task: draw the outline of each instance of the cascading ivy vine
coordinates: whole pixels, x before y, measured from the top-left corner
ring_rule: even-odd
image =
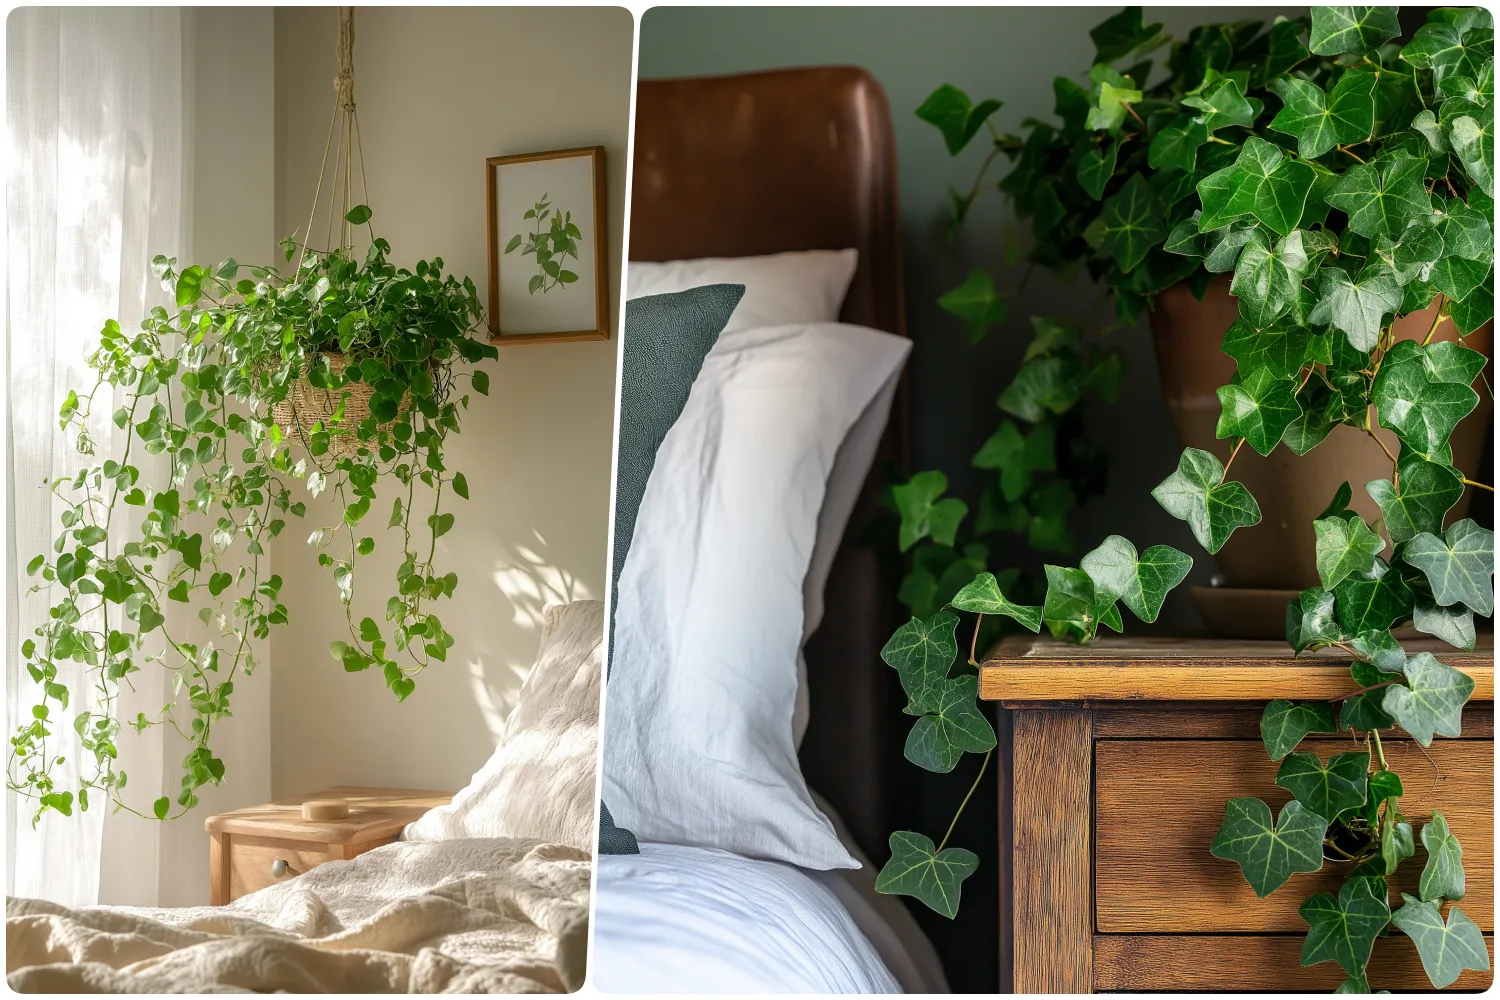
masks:
[[[1258,897],[1335,857],[1353,863],[1339,892],[1312,895],[1299,911],[1309,927],[1301,963],[1336,962],[1347,975],[1340,992],[1368,992],[1367,965],[1377,941],[1392,927],[1410,937],[1435,988],[1490,965],[1481,930],[1456,903],[1465,893],[1461,846],[1440,812],[1420,822],[1402,812],[1402,778],[1389,768],[1380,733],[1399,728],[1424,748],[1437,736],[1457,737],[1474,681],[1430,652],[1407,653],[1391,631],[1407,625],[1465,651],[1475,648],[1474,615],[1493,615],[1493,534],[1470,519],[1443,524],[1467,487],[1491,490],[1452,465],[1451,435],[1477,404],[1487,358],[1462,343],[1493,315],[1493,61],[1491,16],[1482,9],[1439,8],[1403,43],[1394,7],[1314,7],[1308,19],[1204,26],[1170,47],[1162,81],[1150,86],[1151,52],[1171,41],[1130,7],[1092,31],[1099,52],[1087,87],[1060,77],[1054,84],[1061,127],[1033,121],[1024,140],[988,126],[999,101],[972,102],[954,87],[939,88],[919,112],[941,128],[954,154],[989,127],[993,146],[985,167],[1002,153],[1016,164],[999,185],[1037,233],[1031,260],[1062,271],[1082,263],[1113,291],[1119,316],[1132,322],[1160,290],[1185,280],[1200,297],[1216,273],[1230,273],[1240,315],[1221,344],[1238,366],[1233,382],[1220,388],[1219,438],[1234,441],[1228,462],[1191,447],[1152,494],[1211,553],[1262,515],[1253,495],[1229,475],[1239,450],[1311,452],[1340,423],[1368,432],[1385,427],[1401,442],[1388,477],[1364,485],[1383,515],[1373,526],[1347,507],[1354,493],[1346,482],[1312,526],[1319,579],[1287,608],[1287,641],[1295,652],[1334,647],[1351,660],[1349,693],[1328,702],[1273,701],[1261,716],[1262,741],[1291,800],[1276,814],[1258,798],[1231,799],[1211,853],[1238,863]],[[1047,588],[1041,607],[1012,603],[994,575],[981,572],[940,609],[897,630],[882,655],[898,672],[916,722],[906,756],[924,768],[994,747],[994,733],[975,705],[973,677],[952,677],[960,612],[1005,616],[1029,629],[1086,643],[1103,624],[1120,631],[1119,602],[1148,622],[1191,567],[1192,557],[1162,544],[1143,551],[1114,534],[1073,567],[1046,566]],[[876,887],[913,896],[947,916],[957,913],[962,882],[979,866],[975,854],[902,830]],[[1419,841],[1426,857],[1416,891],[1391,910],[1388,881]],[[1360,748],[1324,759],[1298,747],[1306,735],[1348,731]],[[1396,339],[1395,318],[1436,307],[1423,339]],[[967,307],[995,309],[979,284]],[[954,194],[959,219],[974,197]]]
[[[333,495],[336,522],[314,528],[308,539],[339,590],[350,636],[329,648],[348,672],[378,667],[394,695],[403,701],[415,688],[414,675],[454,644],[430,602],[453,594],[459,578],[436,565],[436,543],[455,523],[445,504],[449,493],[468,499],[466,477],[444,465],[444,448],[470,398],[454,392],[459,379],[487,395],[488,374],[469,365],[499,356],[496,348],[472,336],[483,315],[474,283],[443,274],[441,258],[400,269],[387,261],[391,246],[372,231],[363,261],[349,245],[322,252],[283,240],[286,262],[299,257],[291,273],[225,260],[212,269],[159,256],[152,266],[177,311],[156,306],[133,334],[108,320],[87,362],[96,374],[92,389],[69,392],[60,409],[60,426],[73,432],[84,467],[49,484],[64,506],[56,544],[26,567],[52,602],[48,620],[20,648],[40,697],[11,740],[6,783],[46,812],[89,808],[91,793],[137,815],[171,819],[195,806],[199,787],[223,780],[225,768],[210,746],[215,722],[229,715],[235,682],[257,666],[252,643],[289,619],[280,576],[265,573],[265,543],[308,512],[292,488],[301,479],[308,496]],[[165,727],[186,743],[179,794],[136,805],[126,799],[128,774],[116,766],[120,730]],[[375,551],[375,537],[362,529],[383,481],[396,486],[386,527],[398,530],[403,553],[383,624],[350,614],[358,559]],[[119,717],[121,686],[136,687],[150,670],[165,670],[172,694],[158,712]],[[88,677],[87,708],[67,716],[78,695],[59,680],[59,663],[82,664]],[[297,391],[324,398],[328,418],[307,423],[287,415]],[[120,455],[94,462],[105,417],[120,430]],[[76,787],[61,787],[55,771],[71,753],[88,759]],[[188,624],[168,609],[192,605],[211,640],[190,641]],[[160,480],[142,472],[139,451],[166,461]],[[362,204],[346,213],[349,224],[368,224],[372,213]],[[356,396],[368,400],[368,415],[356,420],[351,404]],[[124,508],[134,508],[139,525],[127,529]]]

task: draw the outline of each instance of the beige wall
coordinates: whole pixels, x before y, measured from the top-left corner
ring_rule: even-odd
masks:
[[[602,597],[604,590],[617,339],[607,342],[507,347],[489,364],[491,396],[476,398],[449,450],[449,468],[466,472],[472,499],[452,501],[458,525],[438,543],[439,565],[461,577],[455,597],[435,609],[457,641],[445,664],[435,664],[418,677],[415,695],[399,706],[375,672],[347,676],[326,650],[345,626],[336,588],[304,541],[311,529],[337,518],[328,502],[310,503],[306,523],[289,526],[271,550],[292,620],[271,639],[272,788],[280,796],[340,783],[457,789],[484,762],[536,652],[541,608],[550,602]],[[490,156],[602,143],[607,154],[611,328],[618,314],[633,28],[631,14],[620,8],[361,8],[357,13],[356,96],[376,232],[389,240],[400,265],[440,254],[449,270],[486,287],[484,158]],[[333,8],[278,8],[275,13],[277,207],[278,233],[290,232],[307,221],[331,110],[336,20]],[[372,513],[378,550],[360,565],[354,612],[381,620],[400,554],[381,528],[386,515]],[[386,513],[392,493],[375,506]]]

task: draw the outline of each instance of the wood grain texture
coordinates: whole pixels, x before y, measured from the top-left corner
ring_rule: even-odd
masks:
[[[418,818],[429,809],[450,802],[453,793],[419,790],[340,786],[305,795],[219,814],[208,818],[204,825],[210,833],[225,833],[329,845],[356,844],[388,841],[399,835],[406,825]],[[304,819],[300,811],[301,803],[309,799],[345,798],[350,804],[350,816],[336,820],[318,821]]]
[[[980,668],[980,697],[1013,706],[1025,703],[1060,701],[1237,701],[1262,702],[1277,699],[1326,699],[1346,694],[1353,689],[1348,670],[1350,656],[1337,649],[1324,649],[1293,658],[1285,642],[1107,637],[1083,647],[1030,636],[1013,636],[1002,642]],[[1409,652],[1430,649],[1475,679],[1474,701],[1494,701],[1493,637],[1485,635],[1477,652],[1467,653],[1422,640],[1407,642]]]
[[[1109,933],[1302,932],[1307,928],[1296,909],[1314,891],[1336,891],[1348,868],[1328,861],[1321,872],[1297,875],[1265,900],[1258,900],[1234,863],[1211,857],[1210,845],[1223,819],[1224,801],[1237,796],[1260,796],[1276,813],[1291,796],[1273,783],[1278,765],[1270,761],[1259,741],[1104,741],[1095,743],[1096,891],[1098,931]],[[1460,905],[1486,932],[1494,929],[1493,743],[1482,741],[1439,741],[1428,751],[1441,772],[1436,774],[1418,745],[1410,741],[1385,744],[1387,761],[1404,779],[1403,812],[1419,819],[1441,810],[1463,844],[1468,894]],[[1404,863],[1394,881],[1392,899],[1399,905],[1398,890],[1412,891],[1426,857],[1418,842],[1418,854]],[[1307,740],[1301,747],[1323,757],[1358,749],[1351,740]]]
[[[1013,979],[1016,993],[1075,993],[1092,989],[1091,949],[1093,908],[1090,873],[1091,830],[1088,820],[1092,761],[1091,725],[1086,711],[1030,711],[1016,713],[1013,720]]]
[[[229,901],[277,883],[289,880],[335,858],[326,845],[237,834],[232,834],[229,852]],[[287,870],[281,877],[272,873],[272,865],[278,859],[287,863]]]
[[[231,901],[230,870],[231,835],[226,833],[210,833],[210,905],[217,906],[224,905]]]
[[[1336,963],[1324,963],[1305,968],[1300,966],[1301,936],[1233,936],[1205,935],[1135,936],[1105,934],[1094,937],[1094,989],[1101,991],[1333,991],[1346,977]],[[1431,990],[1412,942],[1400,934],[1378,943],[1367,973],[1372,988],[1396,991]],[[1451,990],[1483,990],[1492,982],[1492,973],[1465,971]],[[1494,938],[1488,935],[1486,940],[1494,967]]]
[[[1120,738],[1181,739],[1260,739],[1259,723],[1265,706],[1261,704],[1215,703],[1105,703],[1091,704],[1085,701],[1084,706],[1092,709],[1094,735],[1096,739]],[[1461,723],[1462,735],[1457,739],[1492,739],[1494,735],[1494,702],[1471,702],[1464,707]],[[1410,739],[1402,729],[1392,729],[1381,732],[1382,741]]]

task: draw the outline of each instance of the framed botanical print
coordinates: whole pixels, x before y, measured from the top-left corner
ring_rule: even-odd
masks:
[[[496,344],[510,344],[608,339],[608,283],[605,149],[601,146],[488,158],[487,169],[489,295],[488,306],[490,341]]]

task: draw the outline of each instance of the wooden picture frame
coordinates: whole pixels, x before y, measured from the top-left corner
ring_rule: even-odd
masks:
[[[609,340],[609,268],[607,238],[606,158],[604,146],[591,146],[491,158],[486,159],[488,291],[488,326],[492,345]],[[568,229],[554,228],[566,218]]]

